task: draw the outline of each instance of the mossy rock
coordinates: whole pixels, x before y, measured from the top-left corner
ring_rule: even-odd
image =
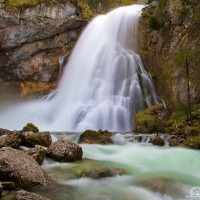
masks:
[[[164,130],[165,124],[168,118],[168,113],[164,107],[164,105],[162,104],[157,104],[157,105],[150,107],[143,111],[138,113],[135,117],[134,121],[135,127],[134,132],[141,133],[149,133],[160,132],[164,132]]]
[[[113,142],[110,137],[113,135],[108,131],[106,129],[105,131],[99,130],[98,132],[94,130],[86,130],[85,132],[80,135],[79,143],[92,144],[113,144]]]
[[[22,133],[22,145],[29,147],[34,147],[36,145],[44,146],[45,147],[49,147],[51,145],[52,141],[52,140],[51,136],[49,132],[36,132],[36,133],[29,131],[30,132],[26,132]]]
[[[23,126],[22,132],[32,132],[36,133],[40,131],[39,130],[33,123],[28,123],[24,128]]]
[[[184,142],[183,141],[183,146],[188,147],[194,149],[200,149],[200,136],[196,136],[192,137],[193,136],[186,138]]]

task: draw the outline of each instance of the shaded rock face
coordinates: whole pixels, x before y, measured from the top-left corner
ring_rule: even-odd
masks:
[[[165,145],[165,141],[159,136],[157,136],[152,138],[151,138],[149,142],[150,143],[154,144],[152,145],[160,146],[164,146]]]
[[[47,156],[51,157],[52,158],[57,161],[62,162],[70,162],[77,161],[82,159],[83,152],[81,147],[75,144],[70,141],[66,140],[60,140],[51,144],[47,151]]]
[[[45,147],[37,145],[35,145],[35,147],[30,149],[27,151],[26,152],[26,153],[34,158],[39,165],[41,165],[44,159],[46,154],[46,150],[47,150]]]
[[[179,70],[177,69],[169,70],[176,57],[180,58],[180,52],[185,50],[189,51],[188,55],[192,52],[196,52],[195,59],[188,57],[189,66],[193,68],[190,72],[191,78],[197,80],[199,75],[195,69],[199,64],[195,68],[195,61],[200,55],[199,47],[200,45],[200,26],[199,19],[200,1],[196,0],[189,1],[173,0],[166,1],[162,1],[158,7],[150,7],[144,10],[140,25],[140,34],[138,34],[139,40],[139,52],[142,57],[147,70],[150,72],[154,79],[159,95],[170,102],[176,108],[180,104],[187,104],[187,82],[185,78],[186,74],[184,67],[184,59],[183,64]],[[199,82],[195,83],[191,81],[191,103],[198,103],[200,100],[200,91]],[[153,30],[150,26],[149,21],[152,16],[156,16],[156,19],[161,20],[164,24],[157,30]]]
[[[36,145],[40,145],[45,147],[49,147],[52,142],[52,140],[51,136],[49,132],[36,132],[36,133],[29,131],[30,132],[26,132],[22,133],[22,143],[24,146],[33,147]]]
[[[43,185],[45,186],[51,182],[50,178],[42,169],[33,158],[26,153],[22,151],[13,149],[9,147],[4,147],[0,149],[0,181],[11,181],[15,183],[17,187],[27,187],[35,185]]]
[[[4,91],[6,83],[11,85],[17,83],[12,81],[17,81],[19,91],[23,92],[22,83],[26,83],[27,81],[38,82],[45,82],[47,83],[56,81],[58,76],[59,66],[59,58],[69,53],[82,29],[87,22],[79,17],[80,10],[75,0],[73,4],[69,1],[65,3],[47,4],[41,4],[33,7],[20,9],[14,8],[8,8],[4,3],[0,3],[0,76],[0,80],[4,83],[0,90]]]
[[[113,142],[111,138],[110,138],[112,135],[109,131],[105,130],[106,131],[99,130],[98,132],[93,130],[86,130],[85,132],[80,135],[79,143],[82,144],[105,144],[103,145],[108,144],[113,144]]]
[[[37,194],[29,192],[22,190],[21,190],[17,192],[14,200],[48,200],[48,199]]]
[[[6,134],[1,135],[1,133],[4,133],[2,132],[0,131],[0,148],[3,147],[9,146],[15,148],[19,148],[19,147],[22,143],[21,137],[21,133],[17,132],[18,131],[13,131],[11,135],[11,132],[9,131],[6,132],[4,129],[4,132]]]

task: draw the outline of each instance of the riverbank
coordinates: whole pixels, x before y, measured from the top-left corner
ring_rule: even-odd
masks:
[[[29,199],[33,196],[35,200],[42,198],[31,192],[33,192],[50,199],[62,200],[67,198],[72,199],[91,198],[100,199],[102,190],[106,192],[105,197],[103,194],[103,199],[116,199],[113,194],[118,192],[116,190],[117,185],[123,183],[121,188],[125,196],[126,187],[134,187],[132,192],[127,194],[125,198],[121,196],[117,197],[118,200],[128,199],[135,187],[141,187],[142,190],[150,189],[150,192],[145,191],[145,195],[153,195],[155,199],[160,199],[162,195],[176,196],[181,197],[189,193],[189,188],[198,183],[200,177],[193,175],[198,172],[200,152],[183,148],[170,148],[170,141],[175,136],[169,135],[145,134],[123,133],[110,133],[106,131],[99,130],[99,132],[91,131],[86,131],[82,134],[78,133],[57,133],[41,132],[32,124],[30,124],[21,131],[9,131],[4,129],[0,129],[0,166],[0,181],[3,189],[2,196],[2,200],[9,199],[19,199],[23,197],[24,200]],[[89,187],[93,187],[94,191],[90,194],[85,193]],[[114,193],[108,192],[104,185],[111,184],[109,186]],[[150,180],[155,183],[153,186],[148,184]],[[138,198],[145,197],[140,192]],[[30,193],[20,190],[24,189],[32,193]],[[188,161],[192,159],[193,165]],[[179,192],[173,190],[179,188]],[[180,163],[184,161],[184,166]],[[159,195],[155,194],[156,190]],[[182,178],[180,179],[180,173]]]

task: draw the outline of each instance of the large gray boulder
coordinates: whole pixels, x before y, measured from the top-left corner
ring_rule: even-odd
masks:
[[[4,147],[0,149],[0,181],[11,181],[15,183],[17,187],[27,187],[35,185],[41,185],[45,186],[50,183],[51,183],[51,179],[43,170],[33,158],[26,153],[22,151],[14,149],[10,147]]]
[[[63,162],[70,162],[77,161],[82,159],[83,152],[81,147],[79,145],[75,144],[68,140],[60,140],[55,142],[48,148],[47,152],[47,156],[48,156],[56,160],[56,161]]]

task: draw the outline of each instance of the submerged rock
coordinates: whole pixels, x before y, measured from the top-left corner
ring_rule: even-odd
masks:
[[[17,192],[14,200],[50,200],[46,198],[34,193],[28,192],[24,190],[21,190]]]
[[[97,168],[87,169],[86,170],[82,172],[82,176],[84,176],[92,178],[99,178],[112,177],[116,176],[120,175],[119,176],[127,174],[126,170],[114,167],[95,167]]]
[[[4,147],[0,149],[0,180],[3,181],[11,181],[15,183],[17,187],[27,187],[35,185],[43,185],[45,186],[51,182],[51,180],[49,176],[42,169],[34,159],[26,153],[22,151],[14,149],[10,147]]]
[[[39,165],[41,165],[44,159],[46,154],[46,150],[48,150],[44,147],[39,145],[35,145],[35,147],[25,152],[29,154],[28,155],[32,156],[36,161]]]
[[[47,156],[48,156],[59,162],[70,162],[77,161],[82,159],[83,152],[81,147],[76,144],[71,142],[71,141],[62,139],[64,140],[55,141],[48,149],[47,152]]]
[[[35,132],[35,133],[30,131],[28,132],[26,132],[22,133],[22,135],[23,143],[22,143],[24,146],[33,147],[36,145],[40,145],[45,147],[49,147],[51,145],[52,141],[52,140],[51,136],[49,132]]]
[[[113,142],[111,138],[110,138],[112,135],[109,131],[105,130],[106,131],[99,130],[98,132],[93,130],[86,130],[85,132],[80,135],[79,143],[82,144],[109,144],[113,144]]]
[[[178,196],[182,197],[184,193],[183,188],[178,184],[172,180],[168,178],[162,177],[148,177],[141,180],[136,181],[136,184],[143,187],[147,188],[155,192],[159,193],[163,195],[164,194],[171,195],[169,196],[175,197],[172,199],[179,199]]]

